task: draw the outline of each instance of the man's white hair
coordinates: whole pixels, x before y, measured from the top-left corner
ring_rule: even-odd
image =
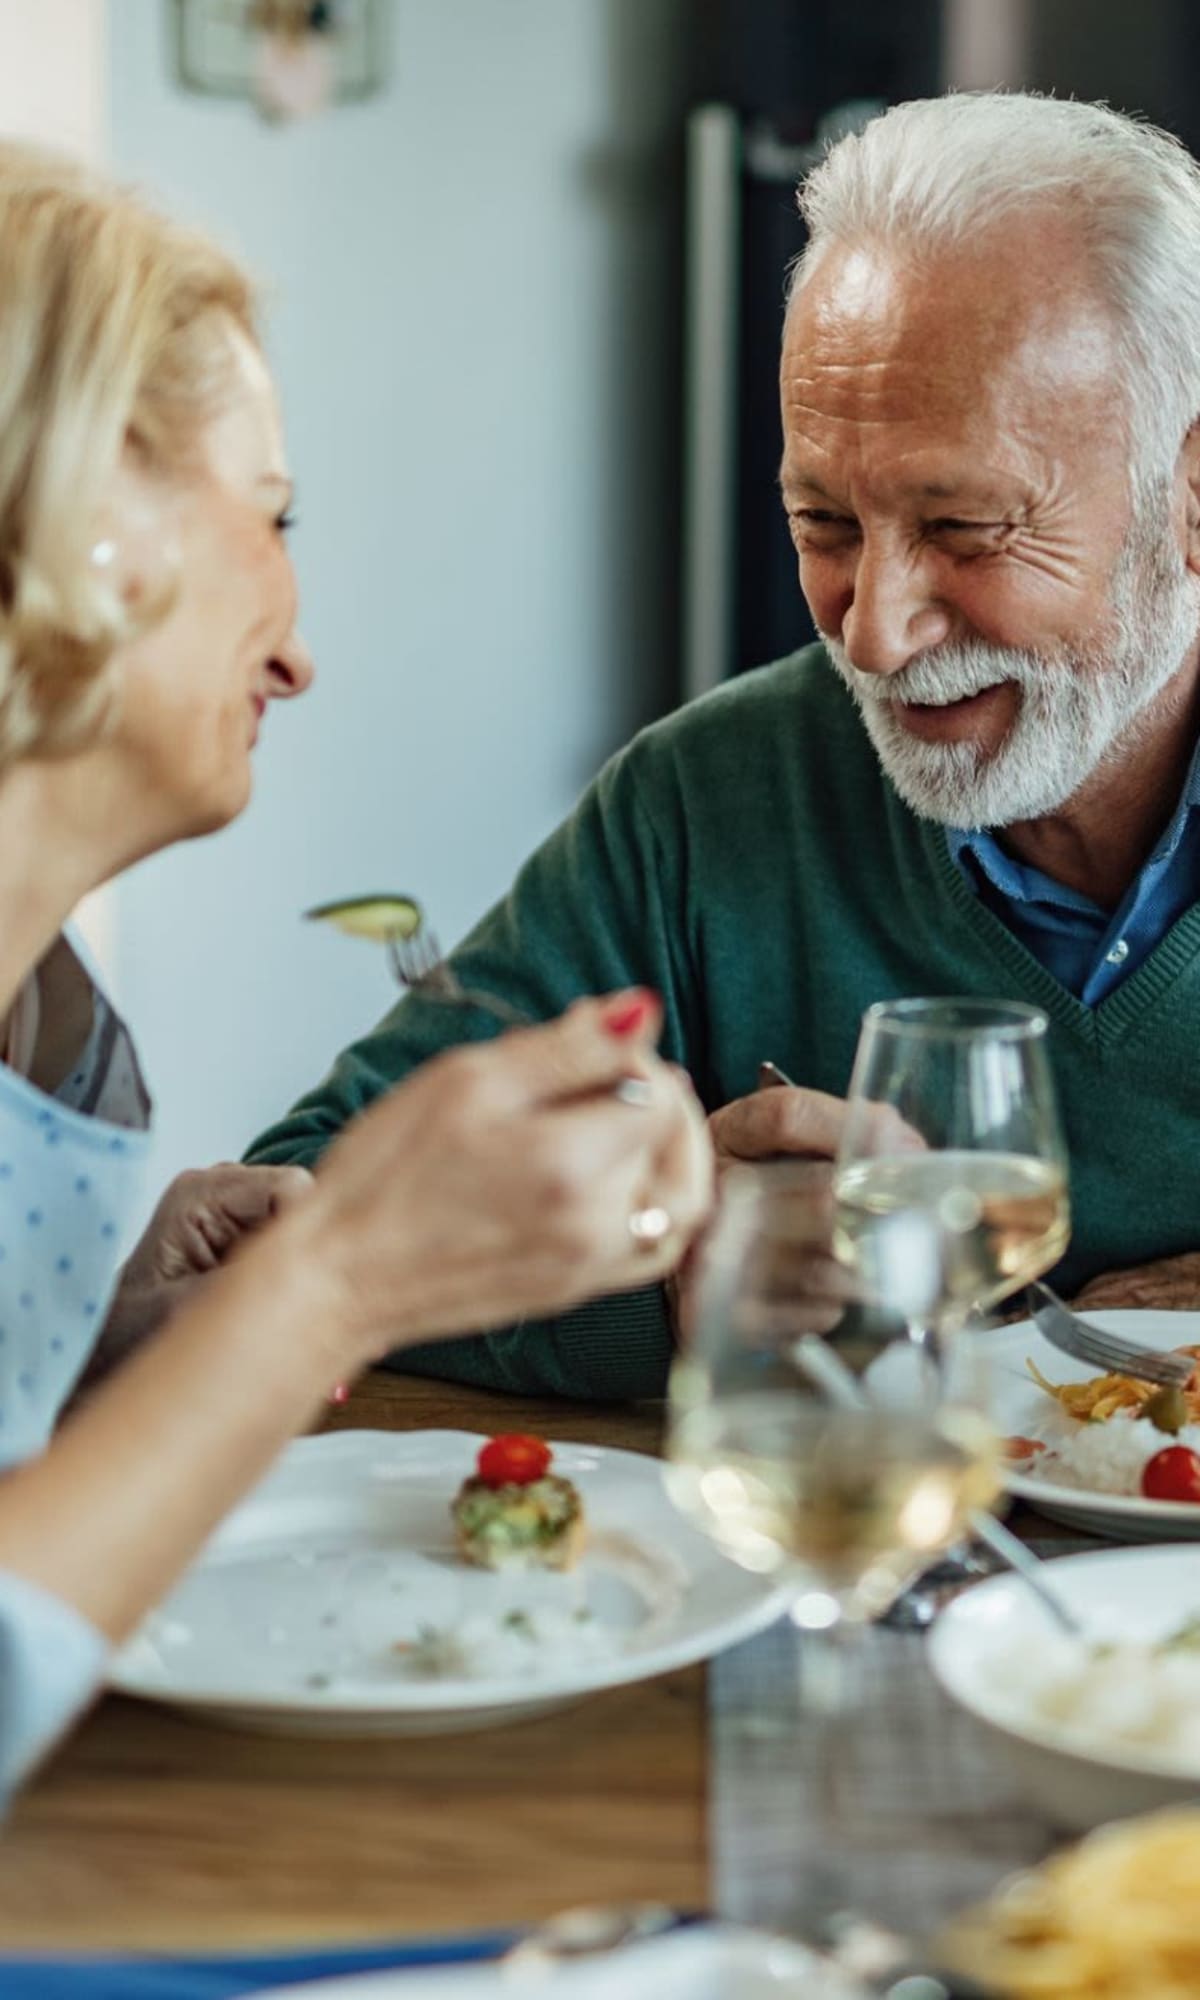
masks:
[[[1200,415],[1200,167],[1174,136],[1101,105],[1019,93],[958,93],[899,105],[835,144],[798,190],[798,201],[811,239],[794,271],[788,300],[807,283],[829,247],[882,243],[925,256],[970,242],[999,223],[1019,227],[1042,204],[1069,217],[1093,262],[1099,294],[1115,316],[1131,449],[1134,504],[1140,514],[1172,475],[1185,434]]]

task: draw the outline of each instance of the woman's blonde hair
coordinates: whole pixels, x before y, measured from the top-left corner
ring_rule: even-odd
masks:
[[[138,197],[64,158],[8,143],[0,144],[0,772],[19,756],[59,754],[84,744],[101,730],[113,706],[112,652],[133,628],[108,572],[93,561],[105,494],[124,453],[132,448],[152,473],[183,468],[206,419],[219,407],[231,353],[231,325],[258,340],[252,284],[237,263],[205,236],[161,217]]]

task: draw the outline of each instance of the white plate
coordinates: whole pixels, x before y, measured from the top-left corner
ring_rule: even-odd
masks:
[[[1047,1379],[1056,1383],[1084,1380],[1104,1372],[1061,1353],[1044,1339],[1032,1320],[977,1335],[989,1356],[989,1411],[1001,1434],[1041,1437],[1048,1442],[1071,1435],[1079,1427],[1032,1379],[1025,1364],[1031,1358]],[[1200,1506],[1085,1491],[1050,1483],[1010,1469],[1005,1476],[1006,1489],[1048,1517],[1117,1541],[1200,1540]],[[1099,1327],[1143,1347],[1165,1349],[1200,1343],[1200,1313],[1127,1309],[1087,1313]]]
[[[932,1669],[948,1692],[1000,1739],[1005,1764],[1035,1807],[1055,1826],[1075,1830],[1200,1797],[1200,1777],[1181,1776],[1167,1757],[1126,1744],[1098,1750],[1045,1719],[1026,1719],[997,1681],[992,1662],[1021,1648],[1035,1649],[1046,1639],[1046,1614],[1019,1579],[1005,1574],[980,1584],[953,1600],[936,1621],[929,1642]],[[1200,1565],[1194,1552],[1169,1546],[1101,1551],[1059,1558],[1046,1565],[1056,1593],[1083,1618],[1087,1632],[1098,1640],[1152,1641],[1166,1637],[1200,1609]]]
[[[589,1548],[577,1570],[565,1577],[542,1571],[490,1573],[471,1568],[456,1557],[449,1508],[458,1485],[473,1469],[481,1437],[448,1430],[404,1433],[349,1431],[296,1440],[257,1489],[228,1517],[189,1572],[117,1657],[109,1680],[121,1692],[179,1706],[225,1724],[287,1733],[389,1735],[476,1729],[508,1721],[697,1661],[766,1627],[783,1611],[785,1594],[728,1562],[668,1501],[658,1461],[640,1454],[583,1445],[555,1444],[555,1469],[578,1483],[589,1522]],[[537,1648],[504,1675],[416,1678],[394,1649],[426,1626],[453,1628],[470,1616],[497,1620],[538,1609],[579,1630],[578,1646],[603,1648],[602,1656],[549,1660]]]
[[[272,1991],[272,2000],[522,2000],[528,1995],[540,2000],[735,2000],[793,2000],[801,1991],[807,2000],[867,2000],[863,1989],[844,1975],[826,1973],[801,1946],[781,1939],[721,1925],[702,1925],[549,1973],[540,1968],[520,1977],[512,1967],[480,1966],[366,1974]]]

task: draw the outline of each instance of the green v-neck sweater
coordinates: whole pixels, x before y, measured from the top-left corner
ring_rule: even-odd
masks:
[[[924,994],[1002,997],[1039,1004],[1051,1019],[1050,1049],[1070,1150],[1074,1236],[1056,1281],[1068,1290],[1097,1273],[1200,1247],[1200,1081],[1195,1046],[1200,1010],[1200,904],[1192,904],[1144,964],[1095,1009],[1088,1009],[1046,971],[975,895],[949,855],[943,829],[912,814],[883,775],[852,702],[820,647],[739,678],[641,733],[606,769],[454,956],[463,984],[493,989],[536,1017],[549,1017],[578,995],[645,983],[663,995],[665,1055],[687,1066],[709,1110],[754,1090],[760,1060],[771,1058],[799,1082],[844,1095],[862,1010],[877,999]],[[662,1295],[651,1290],[600,1301],[552,1319],[396,1356],[396,1366],[521,1392],[620,1397],[661,1392],[670,1352]],[[326,1080],[254,1144],[252,1160],[310,1162],[355,1110],[450,1041],[493,1031],[483,1017],[412,995],[338,1058]],[[382,873],[420,875],[414,856]]]

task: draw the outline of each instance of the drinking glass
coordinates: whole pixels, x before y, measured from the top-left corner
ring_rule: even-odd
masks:
[[[931,1405],[984,1403],[988,1390],[982,1346],[960,1337],[972,1318],[989,1312],[1060,1260],[1070,1232],[1066,1158],[1046,1049],[1047,1016],[1020,1003],[961,998],[918,998],[878,1004],[864,1013],[834,1177],[832,1248],[861,1302],[900,1315],[925,1364],[905,1392]],[[927,1625],[947,1596],[981,1569],[967,1541],[949,1550],[923,1588],[910,1594],[893,1614],[894,1623]]]
[[[873,1005],[864,1014],[834,1178],[833,1254],[855,1279],[859,1297],[904,1315],[912,1339],[929,1355],[944,1382],[952,1343],[973,1315],[986,1313],[1054,1265],[1066,1249],[1070,1230],[1066,1159],[1046,1050],[1047,1018],[1038,1009],[1016,1003],[971,999],[911,999]]]
[[[981,1414],[944,1403],[895,1411],[871,1402],[861,1379],[877,1348],[872,1341],[830,1343],[823,1337],[845,1276],[831,1258],[832,1170],[782,1162],[725,1176],[719,1213],[701,1253],[690,1338],[671,1375],[667,1482],[672,1498],[732,1560],[785,1586],[798,1645],[801,1727],[820,1805],[797,1890],[801,1929],[821,1943],[835,1940],[849,1918],[854,1873],[843,1800],[846,1752],[855,1704],[855,1634],[961,1534],[972,1511],[991,1502],[998,1488],[997,1443]],[[921,1254],[926,1225],[919,1219],[911,1225]],[[893,1250],[907,1225],[895,1226]]]

